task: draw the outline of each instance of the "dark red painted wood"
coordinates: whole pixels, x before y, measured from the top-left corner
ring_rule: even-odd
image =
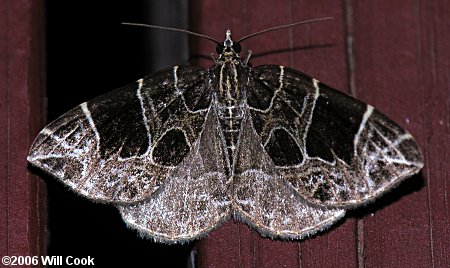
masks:
[[[429,242],[427,250],[431,256],[431,264],[436,267],[450,267],[450,210],[449,206],[450,186],[450,31],[450,6],[446,0],[437,0],[435,1],[422,1],[417,9],[421,10],[420,19],[420,43],[421,50],[418,54],[420,65],[419,74],[422,78],[420,110],[424,111],[421,115],[421,124],[418,130],[422,134],[421,141],[426,160],[426,168],[423,172],[426,186],[426,200],[428,208],[427,218],[429,223],[428,238]]]
[[[45,188],[39,180],[28,172],[26,158],[29,146],[32,140],[43,123],[43,107],[42,103],[43,85],[42,74],[43,60],[43,12],[42,1],[20,0],[5,0],[0,2],[0,166],[0,256],[10,255],[35,256],[45,253],[46,229]]]
[[[275,25],[313,18],[333,16],[334,20],[267,34],[245,42],[243,51],[250,49],[254,51],[251,62],[254,66],[265,64],[280,64],[301,70],[332,86],[372,104],[413,134],[423,151],[426,165],[422,173],[411,178],[389,194],[372,204],[349,213],[345,219],[330,230],[312,238],[297,242],[274,241],[260,236],[243,224],[230,221],[198,243],[198,264],[202,267],[427,267],[450,267],[448,183],[449,179],[450,95],[450,8],[446,0],[418,1],[407,0],[391,1],[286,1],[217,1],[197,0],[190,3],[190,29],[210,35],[219,40],[223,39],[225,29],[230,28],[235,38]],[[215,46],[208,41],[192,40],[191,52],[204,58],[193,57],[205,67],[212,64],[207,58]]]
[[[450,81],[450,7],[447,0],[414,1],[410,0],[383,0],[303,1],[271,0],[219,1],[193,0],[190,4],[190,29],[222,39],[228,27],[236,38],[270,26],[317,17],[334,16],[333,20],[264,35],[244,43],[244,50],[253,49],[252,65],[269,64],[281,64],[301,70],[328,84],[374,105],[413,134],[422,149],[426,163],[423,173],[410,179],[392,192],[371,205],[350,213],[342,222],[328,231],[309,239],[298,242],[273,241],[260,236],[244,224],[229,221],[206,238],[198,242],[198,265],[204,267],[450,267],[449,199]],[[26,155],[31,141],[43,124],[41,62],[42,53],[41,24],[42,16],[41,1],[21,0],[2,0],[0,4],[0,255],[36,255],[45,253],[45,203],[42,184],[27,172]],[[208,59],[215,46],[209,41],[194,39],[191,51],[196,62],[206,67],[213,63]]]
[[[449,108],[450,86],[449,76],[450,42],[449,25],[450,9],[447,1],[401,1],[385,1],[374,6],[367,2],[354,1],[354,16],[356,32],[360,32],[360,36],[355,36],[355,51],[372,51],[356,57],[356,89],[357,95],[378,107],[411,132],[417,139],[425,157],[425,167],[421,175],[414,178],[424,184],[419,188],[403,189],[411,192],[375,212],[375,217],[364,218],[365,232],[365,259],[367,263],[380,266],[419,267],[449,267],[450,238],[449,233],[448,175],[449,171]]]

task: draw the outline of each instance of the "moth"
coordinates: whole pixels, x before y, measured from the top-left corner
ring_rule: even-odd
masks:
[[[346,210],[360,206],[372,201],[421,169],[424,164],[419,148],[411,135],[371,106],[338,91],[303,73],[284,66],[266,65],[250,68],[247,59],[240,58],[240,43],[244,40],[265,32],[309,22],[310,21],[275,27],[247,36],[234,43],[229,30],[223,43],[209,37],[183,30],[178,30],[210,39],[216,43],[218,56],[210,70],[194,66],[178,66],[149,75],[131,84],[79,105],[46,126],[39,134],[32,145],[28,157],[29,163],[52,175],[77,193],[94,201],[112,204],[117,207],[128,226],[137,230],[143,235],[163,243],[182,243],[204,237],[210,231],[229,219],[243,221],[263,235],[275,239],[301,239],[327,228],[343,216]]]

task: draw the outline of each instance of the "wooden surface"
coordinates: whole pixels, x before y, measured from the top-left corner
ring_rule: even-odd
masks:
[[[1,0],[0,5],[0,257],[7,256],[36,256],[40,254],[45,254],[46,230],[45,188],[42,181],[28,172],[26,158],[32,140],[39,130],[43,121],[43,42],[43,29],[42,2],[27,0]]]
[[[450,73],[450,6],[446,0],[312,1],[266,0],[224,1],[190,0],[190,29],[223,40],[226,28],[231,29],[235,38],[272,26],[312,18],[334,16],[335,20],[263,35],[244,43],[243,50],[252,49],[251,63],[255,66],[263,64],[280,64],[301,70],[334,87],[372,104],[413,134],[425,156],[425,166],[421,174],[408,180],[375,203],[347,214],[346,218],[328,231],[309,239],[298,242],[273,241],[263,238],[243,224],[230,221],[199,242],[181,246],[163,246],[137,237],[136,232],[127,230],[114,207],[92,203],[70,192],[52,178],[42,176],[49,186],[50,234],[46,233],[44,197],[41,183],[28,172],[25,159],[30,143],[43,123],[42,60],[41,18],[40,1],[22,0],[0,0],[0,255],[35,255],[45,253],[45,238],[49,237],[51,255],[97,256],[96,268],[121,263],[165,267],[173,263],[185,263],[191,248],[196,245],[198,267],[450,267],[449,207]],[[49,120],[53,119],[79,103],[135,80],[150,72],[144,68],[142,53],[146,48],[135,35],[142,31],[119,28],[120,22],[130,21],[124,13],[136,13],[137,7],[125,7],[125,2],[85,2],[76,6],[76,2],[56,1],[61,4],[53,10],[52,40],[47,49],[51,56],[48,88],[53,97],[49,101]],[[206,67],[211,65],[210,54],[216,47],[211,42],[191,38],[191,62]],[[135,22],[149,22],[144,18]]]
[[[333,16],[334,20],[263,35],[245,42],[243,51],[250,49],[254,52],[250,62],[255,66],[263,64],[281,64],[301,70],[330,85],[373,105],[414,135],[425,157],[425,166],[422,173],[407,180],[394,190],[374,203],[352,212],[348,212],[346,218],[330,230],[300,242],[284,242],[261,238],[257,233],[241,223],[229,222],[198,243],[198,266],[203,267],[442,267],[450,267],[449,204],[449,156],[450,55],[450,5],[445,0],[417,1],[398,0],[370,1],[299,1],[271,0],[262,2],[253,0],[239,1],[217,1],[197,0],[190,3],[190,29],[213,36],[217,39],[223,39],[225,30],[230,28],[235,38],[272,26],[313,18]],[[197,40],[191,48],[193,55],[208,55],[215,47],[207,41]],[[201,57],[198,62],[204,66],[212,63]]]

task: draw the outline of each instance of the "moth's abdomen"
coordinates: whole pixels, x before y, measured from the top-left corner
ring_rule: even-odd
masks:
[[[237,147],[237,143],[239,136],[240,132],[241,124],[244,114],[244,109],[243,104],[238,104],[240,105],[224,106],[219,105],[217,108],[219,120],[221,124],[222,132],[223,130],[223,135],[225,139],[227,151],[230,159],[230,164],[232,164],[232,157]]]
[[[242,120],[245,112],[245,92],[242,92],[247,82],[245,68],[246,68],[239,63],[231,61],[219,64],[214,68],[213,72],[212,88],[214,89],[216,98],[216,105],[217,114],[225,142],[226,151],[227,151],[229,167],[232,168],[234,164],[233,161],[236,150],[237,150]]]

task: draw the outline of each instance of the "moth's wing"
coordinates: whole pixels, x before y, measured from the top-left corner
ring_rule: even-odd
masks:
[[[372,200],[404,179],[420,171],[423,165],[423,161],[419,148],[411,135],[371,106],[335,90],[300,72],[280,66],[260,66],[251,74],[254,85],[247,90],[248,103],[254,126],[264,145],[265,150],[270,157],[279,172],[301,196],[313,203],[333,207],[349,207],[358,205]]]
[[[31,164],[58,178],[79,194],[98,201],[126,203],[142,200],[156,191],[188,154],[196,140],[205,121],[206,112],[210,102],[210,93],[207,87],[206,71],[197,67],[190,66],[178,67],[160,72],[139,80],[134,83],[101,96],[77,106],[48,125],[39,133],[30,150],[28,160]]]
[[[119,207],[124,221],[131,227],[139,231],[143,235],[165,243],[181,243],[202,237],[208,232],[230,217],[231,207],[231,185],[227,178],[225,167],[226,163],[223,143],[215,110],[212,108],[209,112],[203,129],[198,140],[182,163],[159,190],[155,198],[148,199],[142,202]]]
[[[233,191],[235,201],[234,206],[235,215],[252,226],[263,235],[273,238],[298,239],[312,235],[318,231],[326,229],[345,214],[346,210],[313,205],[300,196],[296,192],[282,176],[265,150],[253,126],[251,115],[247,112],[243,120],[236,161]]]

